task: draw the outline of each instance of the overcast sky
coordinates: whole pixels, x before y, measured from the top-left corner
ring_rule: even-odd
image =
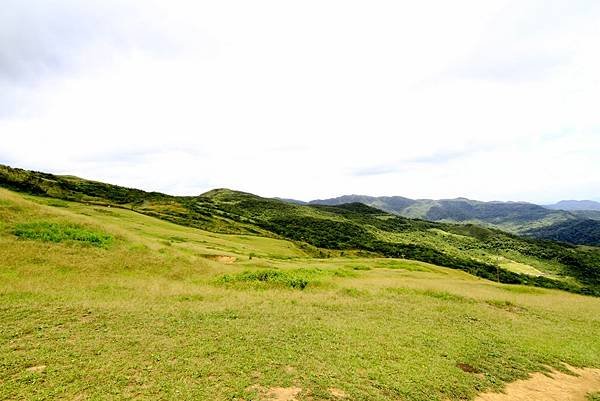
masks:
[[[71,174],[112,183],[175,194],[197,194],[220,186],[261,194],[306,200],[347,194],[396,195],[418,198],[448,198],[462,196],[484,200],[524,200],[542,203],[565,199],[600,199],[600,0],[586,0],[319,1],[47,0],[2,0],[0,8],[0,164],[63,174]]]

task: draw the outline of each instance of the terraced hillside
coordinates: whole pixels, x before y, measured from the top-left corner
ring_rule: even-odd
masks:
[[[157,399],[240,400],[465,400],[485,391],[498,391],[508,382],[551,367],[564,369],[562,363],[585,367],[600,367],[600,299],[558,291],[477,279],[465,272],[416,261],[379,257],[366,251],[318,249],[305,243],[249,234],[222,234],[171,223],[121,207],[74,202],[0,189],[0,399],[29,400],[77,399],[82,400]],[[373,210],[353,205],[343,209],[319,208],[300,209],[303,222],[317,217],[345,225],[374,220],[397,225]],[[428,241],[454,241],[457,248],[490,231],[456,225],[455,233],[429,227],[427,222],[416,222],[432,230]],[[230,205],[223,213],[233,213],[247,195],[219,190],[208,195],[212,205]],[[516,263],[515,253],[498,260],[517,269],[538,267],[535,257]],[[374,236],[393,232],[374,227],[364,231]],[[263,210],[261,221],[278,221]],[[270,200],[253,199],[257,208]]]

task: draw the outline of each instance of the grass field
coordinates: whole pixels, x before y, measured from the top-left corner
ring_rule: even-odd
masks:
[[[508,382],[549,367],[562,368],[562,363],[583,367],[600,367],[600,299],[540,288],[498,284],[462,272],[415,261],[352,256],[352,252],[330,254],[331,258],[317,259],[315,248],[283,240],[247,235],[218,234],[181,226],[123,209],[87,205],[23,195],[0,189],[0,400],[96,400],[129,399],[265,400],[286,393],[296,400],[469,400],[485,390],[500,389]]]

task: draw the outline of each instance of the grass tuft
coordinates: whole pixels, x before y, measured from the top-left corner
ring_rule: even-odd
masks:
[[[527,310],[523,307],[515,304],[513,302],[505,300],[488,300],[485,302],[491,306],[511,312],[522,312]]]
[[[589,393],[587,396],[587,400],[590,401],[600,401],[600,392],[595,392],[593,393]]]
[[[113,237],[107,234],[97,232],[76,224],[66,224],[47,222],[42,221],[40,222],[22,223],[16,225],[13,232],[17,237],[25,239],[57,243],[61,242],[70,241],[89,244],[98,247],[107,247],[112,242]]]
[[[260,284],[277,287],[283,287],[304,290],[312,281],[297,272],[289,271],[291,272],[267,269],[269,270],[251,271],[246,271],[238,274],[228,275],[223,275],[219,280],[220,282],[225,284],[240,283],[251,283]]]
[[[257,285],[260,287],[274,287],[298,289],[302,290],[309,286],[317,286],[322,284],[321,278],[341,278],[356,277],[358,273],[347,268],[328,269],[312,268],[301,268],[290,270],[264,269],[253,271],[246,271],[236,274],[228,274],[221,276],[217,281],[222,284],[240,284],[247,283]]]

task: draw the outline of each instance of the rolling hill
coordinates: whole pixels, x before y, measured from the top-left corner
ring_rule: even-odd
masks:
[[[0,167],[0,384],[0,399],[153,400],[157,399],[330,401],[337,400],[394,401],[448,401],[473,400],[481,392],[502,390],[509,383],[532,374],[571,366],[600,368],[600,298],[581,294],[598,295],[598,250],[524,238],[483,227],[408,219],[357,203],[334,206],[302,206],[221,188],[199,196],[175,197],[81,179]]]
[[[0,170],[0,186],[37,195],[44,195],[59,199],[128,209],[182,225],[225,234],[248,234],[292,240],[321,257],[348,253],[410,259],[462,270],[481,277],[508,283],[523,283],[550,288],[559,288],[574,292],[596,294],[600,289],[600,252],[594,249],[583,249],[558,243],[521,238],[502,231],[469,224],[463,225],[405,218],[359,203],[342,204],[337,206],[319,205],[301,205],[225,189],[217,189],[198,196],[178,197],[110,185],[69,176],[59,176],[22,170],[3,166]]]

